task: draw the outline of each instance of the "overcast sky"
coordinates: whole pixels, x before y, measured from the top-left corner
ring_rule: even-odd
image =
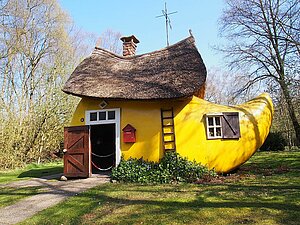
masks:
[[[165,0],[131,0],[123,1],[111,0],[107,1],[103,0],[59,0],[62,8],[67,12],[73,20],[76,26],[86,31],[94,33],[100,36],[101,33],[108,29],[121,32],[124,36],[134,34],[140,41],[138,48],[138,54],[141,54],[153,51],[166,47],[166,39],[165,22],[164,18],[156,18],[156,16],[161,15],[164,8]],[[222,11],[223,5],[223,0],[167,0],[167,7],[169,12],[177,11],[177,13],[170,16],[172,28],[169,35],[169,43],[173,44],[189,36],[189,29],[191,29],[196,40],[196,44],[201,55],[205,63],[208,68],[216,66],[221,67],[222,60],[221,55],[212,50],[211,46],[221,43],[221,39],[218,35],[218,20]]]

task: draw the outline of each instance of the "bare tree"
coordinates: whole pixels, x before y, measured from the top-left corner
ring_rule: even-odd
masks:
[[[253,98],[258,94],[256,89],[254,88],[242,94],[236,95],[236,91],[237,93],[241,84],[244,85],[248,82],[248,79],[243,76],[243,74],[237,73],[233,73],[229,71],[226,71],[222,68],[213,67],[208,69],[207,76],[206,84],[205,99],[212,102],[219,104],[231,105],[235,105],[249,100]]]
[[[98,40],[96,45],[103,48],[108,50],[117,54],[121,54],[122,52],[122,47],[120,39],[122,35],[120,32],[114,31],[110,29],[107,29],[101,34]]]
[[[300,126],[296,115],[296,111],[293,99],[296,97],[291,90],[299,87],[300,67],[300,53],[299,49],[300,37],[300,4],[299,0],[226,0],[226,7],[221,18],[221,35],[227,38],[230,42],[227,47],[221,49],[225,54],[231,68],[242,69],[246,68],[250,71],[247,75],[249,80],[240,90],[241,92],[250,88],[253,84],[258,83],[264,85],[271,84],[277,87],[280,91],[286,102],[287,109],[295,132],[297,145],[300,145]]]

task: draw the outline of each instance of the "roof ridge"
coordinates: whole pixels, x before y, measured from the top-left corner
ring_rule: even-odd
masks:
[[[108,54],[112,56],[116,57],[120,59],[125,59],[125,60],[137,58],[150,55],[156,55],[157,53],[161,54],[166,51],[169,51],[170,49],[177,48],[177,46],[184,44],[195,44],[195,40],[193,36],[190,36],[176,43],[158,50],[152,51],[150,52],[137,55],[129,56],[123,56],[115,53],[103,48],[99,47],[96,46],[94,50],[91,55],[95,54],[100,55],[102,55],[102,53]]]

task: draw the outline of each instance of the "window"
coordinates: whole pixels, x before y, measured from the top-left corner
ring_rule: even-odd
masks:
[[[90,121],[97,121],[97,113],[95,112],[91,113],[90,114]]]
[[[103,112],[99,112],[99,120],[106,120],[106,113],[104,110]]]
[[[108,111],[108,120],[114,120],[115,118],[115,111]]]
[[[207,139],[220,139],[218,138],[227,139],[236,139],[240,138],[239,114],[238,112],[223,112],[225,113],[217,114],[206,114],[206,119]]]
[[[86,115],[87,121],[88,123],[92,122],[92,124],[99,124],[99,122],[102,123],[111,123],[116,121],[118,115],[116,109],[109,109],[107,110],[94,110],[86,111]]]
[[[221,116],[216,115],[214,116],[210,115],[206,117],[207,125],[207,133],[208,139],[221,138],[222,138],[222,135]]]

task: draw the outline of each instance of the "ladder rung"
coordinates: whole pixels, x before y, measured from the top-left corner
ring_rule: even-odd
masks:
[[[171,116],[167,117],[162,117],[162,119],[173,119],[173,117]]]
[[[169,135],[173,134],[174,136],[174,132],[166,132],[162,133],[165,135]]]
[[[171,149],[164,149],[167,151],[173,151],[177,150],[173,148]]]
[[[173,127],[174,125],[175,124],[171,124],[167,125],[163,125],[163,127]]]
[[[172,109],[161,109],[162,112],[172,112]]]
[[[176,142],[173,140],[169,140],[171,141],[164,141],[164,143],[169,143],[174,142],[172,143]]]

